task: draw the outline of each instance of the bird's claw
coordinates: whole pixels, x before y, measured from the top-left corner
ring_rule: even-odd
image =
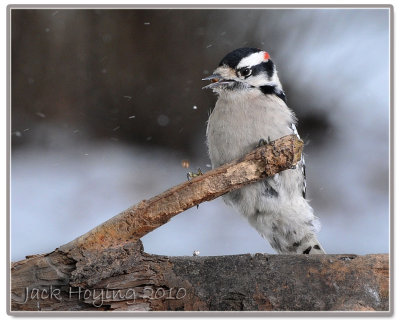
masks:
[[[268,136],[267,140],[266,140],[262,138],[259,141],[257,147],[260,147],[264,145],[268,145],[271,144],[271,140],[269,136]]]

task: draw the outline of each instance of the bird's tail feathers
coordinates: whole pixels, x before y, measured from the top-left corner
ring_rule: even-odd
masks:
[[[324,254],[326,253],[319,242],[315,237],[313,237],[309,239],[304,239],[296,249],[296,253],[299,254]]]

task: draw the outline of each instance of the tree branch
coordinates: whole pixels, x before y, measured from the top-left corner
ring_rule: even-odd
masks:
[[[232,162],[210,171],[200,176],[172,188],[148,200],[143,201],[129,208],[74,240],[60,247],[61,251],[68,252],[74,249],[83,249],[87,250],[102,249],[138,240],[148,233],[169,221],[174,216],[202,202],[212,200],[226,193],[267,176],[271,176],[283,170],[290,168],[300,160],[303,144],[295,135],[288,135],[254,150],[241,159]]]
[[[270,255],[265,254],[204,257],[171,257],[147,254],[141,251],[140,241],[100,251],[85,252],[85,256],[77,262],[66,254],[57,250],[49,254],[36,256],[13,264],[12,271],[11,306],[13,311],[134,311],[218,311],[389,311],[389,260],[387,254],[358,256],[354,255]],[[50,297],[49,292],[55,293]]]

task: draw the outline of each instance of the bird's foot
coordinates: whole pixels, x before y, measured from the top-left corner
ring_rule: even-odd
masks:
[[[260,147],[264,145],[268,145],[271,144],[271,140],[269,136],[268,136],[267,140],[266,140],[262,138],[259,141],[257,145],[257,147]]]

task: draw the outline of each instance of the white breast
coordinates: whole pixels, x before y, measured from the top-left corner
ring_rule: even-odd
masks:
[[[210,157],[213,167],[216,167],[240,157],[254,149],[258,143],[260,139],[269,139],[274,140],[292,133],[290,125],[295,122],[295,116],[282,100],[274,95],[265,95],[257,90],[253,89],[237,93],[231,92],[219,96],[217,103],[208,121],[207,134],[207,140]]]

